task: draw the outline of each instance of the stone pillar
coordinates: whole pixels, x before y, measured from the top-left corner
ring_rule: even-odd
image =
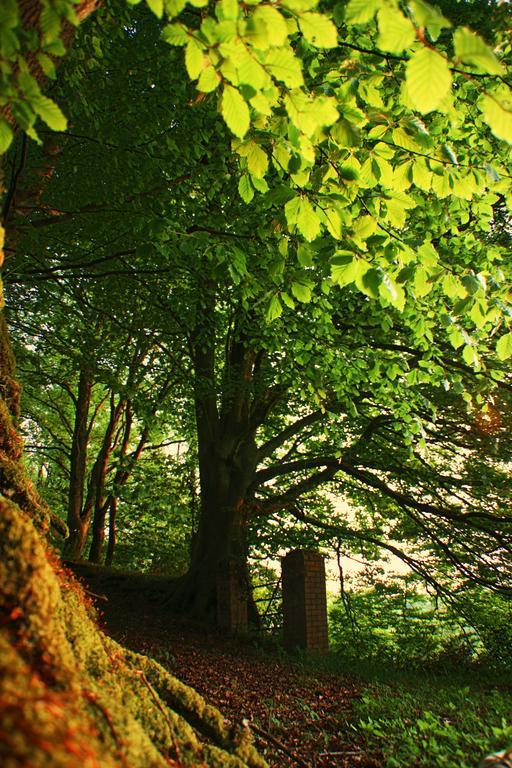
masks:
[[[237,634],[246,633],[248,629],[247,588],[243,567],[235,560],[231,558],[219,571],[217,577],[216,591],[217,595],[217,626],[222,629]]]
[[[287,650],[298,648],[325,654],[328,650],[327,606],[324,557],[317,552],[301,550],[293,550],[282,559],[283,616],[284,624],[284,645]]]

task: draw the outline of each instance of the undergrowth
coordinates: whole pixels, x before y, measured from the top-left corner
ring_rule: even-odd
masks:
[[[512,743],[512,676],[503,674],[499,683],[496,671],[482,669],[453,671],[429,669],[428,672],[362,662],[358,665],[338,654],[332,653],[325,657],[300,656],[298,662],[305,672],[329,673],[360,678],[361,695],[353,704],[352,710],[345,720],[343,726],[364,739],[368,755],[374,755],[381,768],[475,768],[484,755],[510,747]]]

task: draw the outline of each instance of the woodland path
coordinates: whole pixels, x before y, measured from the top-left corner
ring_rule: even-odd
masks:
[[[281,659],[275,648],[264,649],[253,641],[239,641],[178,621],[162,606],[165,581],[141,576],[112,575],[102,570],[86,566],[74,569],[91,592],[108,598],[95,600],[105,631],[131,649],[150,655],[199,692],[211,703],[219,708],[228,719],[236,723],[245,718],[264,731],[264,735],[256,735],[257,745],[273,768],[291,768],[301,766],[311,768],[378,768],[381,764],[377,755],[367,754],[358,734],[351,726],[352,702],[362,695],[362,684],[354,679],[307,670],[285,658]]]

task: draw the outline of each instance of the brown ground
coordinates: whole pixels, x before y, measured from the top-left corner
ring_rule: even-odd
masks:
[[[264,651],[253,641],[240,642],[179,621],[162,606],[165,585],[163,581],[149,580],[143,577],[108,574],[100,569],[79,566],[75,569],[93,593],[108,598],[96,600],[106,631],[129,648],[151,655],[186,683],[192,686],[233,721],[246,719],[254,725],[258,747],[273,768],[300,766],[311,768],[378,768],[381,763],[376,755],[368,755],[360,738],[351,723],[352,704],[361,694],[361,684],[352,679],[307,670],[285,658],[281,659],[275,650]]]

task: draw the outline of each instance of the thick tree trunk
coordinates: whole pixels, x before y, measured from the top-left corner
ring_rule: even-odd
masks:
[[[71,452],[69,498],[67,522],[69,530],[69,535],[64,548],[64,556],[71,560],[79,560],[82,556],[90,521],[90,514],[83,517],[84,488],[85,484],[88,441],[88,419],[92,387],[92,377],[90,371],[84,367],[80,372]]]
[[[219,383],[215,349],[220,346],[215,336],[216,284],[206,281],[198,292],[197,325],[189,341],[194,365],[194,389],[201,499],[198,530],[194,538],[189,571],[177,589],[175,598],[179,607],[199,617],[215,618],[217,611],[217,586],[219,577],[234,565],[235,571],[241,574],[240,587],[249,603],[251,599],[247,560],[247,503],[249,490],[254,481],[258,462],[256,433],[277,400],[278,393],[268,389],[261,371],[265,353],[252,348],[248,341],[247,326],[250,320],[245,312],[236,313],[229,324],[225,341],[221,379]]]
[[[182,608],[198,616],[215,618],[217,607],[217,584],[219,576],[229,563],[236,563],[241,573],[247,574],[247,522],[245,501],[247,490],[253,480],[256,468],[256,446],[252,437],[239,444],[232,436],[226,436],[217,444],[199,445],[199,458],[201,498],[199,524],[194,543],[189,571],[183,582],[179,595]],[[244,585],[249,600],[248,576]]]

